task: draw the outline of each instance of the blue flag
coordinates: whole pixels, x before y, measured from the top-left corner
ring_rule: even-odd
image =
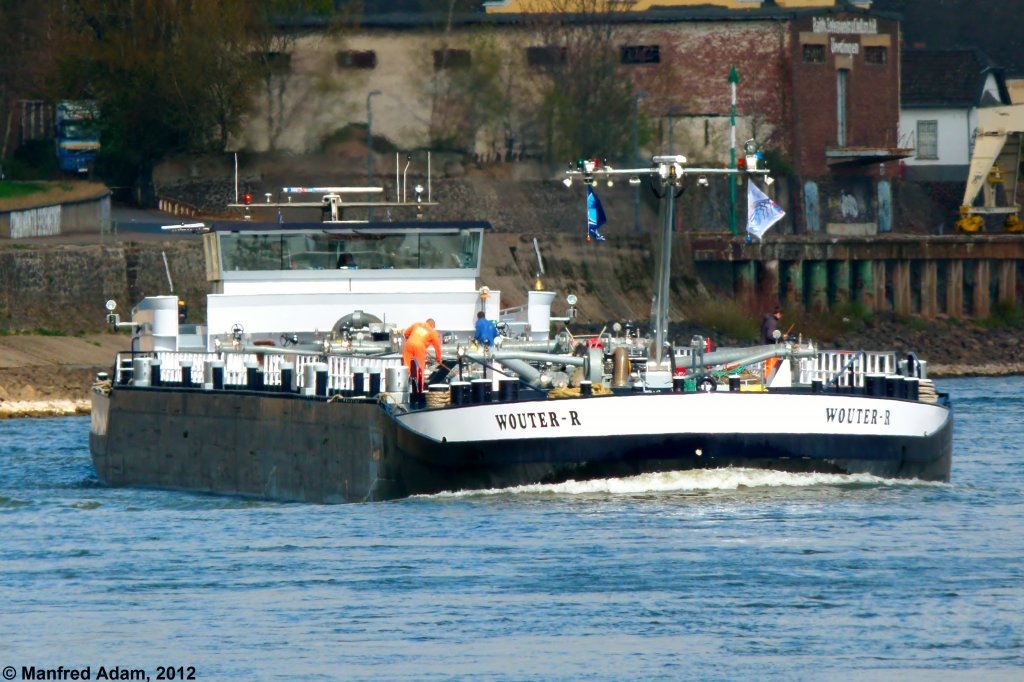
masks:
[[[748,217],[746,230],[748,234],[761,239],[766,231],[786,214],[780,206],[761,191],[752,181],[748,180]]]
[[[596,241],[605,241],[606,238],[600,234],[599,230],[606,222],[606,218],[605,213],[598,197],[591,186],[587,185],[587,211],[588,233],[588,240],[592,239]]]

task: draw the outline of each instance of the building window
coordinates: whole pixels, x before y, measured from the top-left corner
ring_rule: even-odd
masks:
[[[621,46],[620,60],[622,64],[649,64],[660,63],[660,45],[632,45],[632,46]]]
[[[916,157],[919,159],[925,159],[938,160],[937,146],[938,140],[938,128],[937,121],[933,120],[921,120],[917,122],[917,152]]]
[[[865,62],[871,64],[886,64],[888,60],[888,48],[884,46],[867,46],[865,49]]]
[[[805,44],[803,47],[803,61],[806,63],[825,63],[825,45],[821,44]]]
[[[435,50],[433,54],[435,70],[456,69],[464,69],[469,67],[471,63],[471,59],[469,50],[461,49],[444,49],[442,50]]]
[[[567,51],[565,47],[553,46],[540,46],[536,47],[528,47],[526,50],[527,62],[530,67],[551,67],[563,65],[567,62]]]
[[[336,59],[337,65],[341,68],[366,69],[374,69],[377,64],[377,59],[375,51],[342,50],[336,53]]]

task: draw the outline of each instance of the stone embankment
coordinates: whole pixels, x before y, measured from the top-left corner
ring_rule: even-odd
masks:
[[[20,401],[6,401],[0,402],[0,419],[17,418],[32,418],[65,416],[86,415],[90,413],[90,401],[85,399],[70,400],[66,399],[58,399],[54,400]]]

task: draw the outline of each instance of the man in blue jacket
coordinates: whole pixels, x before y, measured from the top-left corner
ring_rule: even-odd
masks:
[[[492,346],[497,335],[496,322],[486,319],[484,311],[477,312],[477,319],[475,327],[475,333],[473,339],[483,345]]]

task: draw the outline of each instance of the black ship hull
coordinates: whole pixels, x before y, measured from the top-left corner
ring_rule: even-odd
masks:
[[[737,467],[785,471],[875,475],[880,477],[948,481],[951,467],[952,423],[948,408],[907,401],[849,397],[777,396],[773,403],[767,394],[628,396],[473,405],[406,413],[375,401],[354,399],[336,401],[274,393],[189,389],[116,387],[110,394],[94,393],[90,445],[97,474],[108,485],[176,489],[286,501],[333,503],[385,500],[421,494],[626,476],[652,472]],[[779,413],[732,429],[717,425],[709,415],[744,410]],[[823,427],[815,427],[799,409],[822,413]],[[663,428],[659,410],[671,410],[673,424]],[[620,414],[622,424],[609,424],[604,413]],[[814,401],[831,400],[846,407],[817,406]]]

